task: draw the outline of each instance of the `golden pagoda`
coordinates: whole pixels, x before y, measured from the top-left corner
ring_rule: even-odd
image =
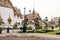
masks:
[[[30,10],[29,12],[30,14],[27,15],[28,22],[29,24],[34,23],[34,19],[37,18],[39,19],[37,20],[42,20],[40,16],[39,17],[39,13],[35,12],[35,9],[33,9],[32,14]]]

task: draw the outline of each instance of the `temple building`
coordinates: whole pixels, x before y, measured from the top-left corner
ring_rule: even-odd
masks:
[[[23,17],[22,13],[21,15],[21,10],[16,7],[13,8],[16,10],[14,14],[15,19],[18,24],[20,21],[20,25],[21,24]]]
[[[57,27],[59,23],[59,19],[60,17],[55,17],[53,18],[52,18],[50,22],[52,27],[53,24],[56,28]]]
[[[58,25],[59,21],[59,19],[60,17],[54,17],[54,22],[56,26]]]
[[[13,8],[16,10],[14,14],[14,16],[21,17],[19,18],[23,19],[23,15],[21,14],[21,10],[16,7]]]
[[[36,12],[34,8],[32,12],[32,13],[29,11],[30,14],[27,14],[28,24],[34,24],[34,19],[37,18],[38,18],[39,24],[42,25],[43,23],[43,22],[39,14],[39,13]]]
[[[2,17],[4,22],[7,24],[8,23],[7,19],[8,19],[10,15],[12,22],[12,26],[17,20],[15,19],[15,15],[16,15],[21,19],[22,19],[22,15],[20,14],[20,10],[16,10],[17,8],[13,6],[10,0],[0,0],[0,13]],[[19,12],[19,13],[18,14],[18,12]]]
[[[53,17],[50,22],[52,24],[50,26],[52,29],[55,28],[55,22]]]

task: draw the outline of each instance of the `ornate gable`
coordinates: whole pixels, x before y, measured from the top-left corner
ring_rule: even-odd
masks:
[[[11,2],[9,1],[11,0],[0,0],[0,6],[7,7],[8,8],[12,8],[15,12],[15,10]]]

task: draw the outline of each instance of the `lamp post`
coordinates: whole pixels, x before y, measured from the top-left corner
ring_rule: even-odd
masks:
[[[48,20],[46,16],[44,20],[45,25],[45,29],[47,29],[48,24],[47,23]]]
[[[9,16],[8,21],[9,25],[11,24],[11,20],[12,21],[10,17]],[[9,27],[7,29],[7,33],[9,33]]]
[[[25,14],[26,10],[25,12],[26,8],[24,6],[24,17],[23,28],[23,33],[26,33],[26,16]]]

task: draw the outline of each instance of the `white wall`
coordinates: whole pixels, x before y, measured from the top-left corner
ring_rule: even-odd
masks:
[[[1,7],[0,5],[0,13],[2,17],[4,22],[7,23],[8,23],[7,19],[9,18],[9,14],[12,20],[12,25],[16,20],[14,17],[14,13],[12,9],[11,8]]]

